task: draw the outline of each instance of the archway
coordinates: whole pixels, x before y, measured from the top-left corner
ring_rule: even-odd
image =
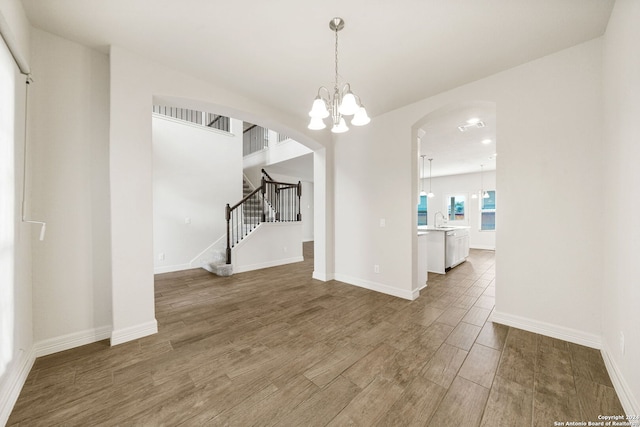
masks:
[[[312,150],[314,159],[313,163],[314,203],[314,269],[313,278],[325,281],[331,277],[333,268],[332,252],[333,243],[330,238],[332,233],[330,220],[328,216],[330,202],[326,201],[332,196],[332,183],[330,170],[332,163],[332,150],[304,133],[270,118],[259,116],[255,114],[203,100],[168,96],[157,96],[153,95],[153,104],[203,111],[210,111],[240,120],[250,122],[288,136],[292,139]]]
[[[413,213],[413,220],[416,225],[424,227],[434,227],[437,212],[440,225],[468,227],[469,233],[469,247],[473,249],[495,250],[496,232],[496,180],[497,158],[496,123],[496,103],[489,101],[469,101],[447,105],[428,113],[412,126],[412,136],[415,146],[417,170],[415,175],[417,208]],[[420,270],[416,244],[414,248],[414,274],[419,288],[423,288],[425,279],[417,276]],[[444,260],[442,272],[447,268]],[[426,165],[423,171],[423,159]]]

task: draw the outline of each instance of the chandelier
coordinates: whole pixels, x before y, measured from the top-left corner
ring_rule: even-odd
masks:
[[[339,88],[338,77],[338,32],[344,28],[344,19],[337,17],[328,22],[330,29],[335,32],[335,78],[333,96],[327,87],[321,86],[314,101],[309,115],[311,119],[308,128],[312,130],[320,130],[327,127],[323,119],[331,116],[333,124],[331,131],[334,133],[342,133],[349,130],[346,123],[344,116],[353,116],[350,123],[355,126],[360,126],[368,124],[370,120],[364,107],[361,102],[359,97],[352,92],[349,82]]]

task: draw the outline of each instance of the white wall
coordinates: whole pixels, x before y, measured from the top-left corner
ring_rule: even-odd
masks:
[[[30,135],[34,174],[32,200],[32,215],[47,222],[46,241],[34,245],[33,257],[33,280],[34,336],[40,348],[39,353],[47,353],[109,337],[111,322],[111,313],[109,233],[108,134],[109,112],[109,80],[108,57],[85,47],[34,28],[32,35],[32,71],[34,83],[30,85]]]
[[[232,249],[232,258],[233,272],[238,273],[303,261],[302,246],[302,224],[293,222],[280,222],[276,223],[263,223]]]
[[[35,358],[33,343],[31,260],[31,231],[33,226],[21,222],[21,211],[23,176],[24,142],[25,77],[21,75],[3,39],[0,38],[0,302],[0,426],[5,424]],[[19,2],[11,2],[1,1],[0,6],[0,19],[4,19],[9,26],[11,32],[22,32]],[[21,54],[28,59],[27,39],[25,44],[21,44]]]
[[[480,231],[480,198],[472,199],[471,195],[475,193],[477,196],[480,189],[481,179],[484,184],[484,190],[496,190],[496,171],[485,171],[482,177],[480,173],[475,173],[445,176],[432,178],[432,192],[435,194],[433,198],[428,199],[428,225],[435,225],[434,216],[436,212],[441,211],[446,217],[447,211],[447,207],[445,195],[450,194],[465,194],[467,198],[466,201],[466,216],[468,221],[466,225],[470,226],[470,248],[495,250],[495,231]],[[500,192],[496,193],[497,206],[496,210],[500,209]],[[429,179],[424,179],[424,188],[429,188]],[[419,189],[423,188],[419,183]]]
[[[599,221],[606,231],[604,242],[604,270],[601,299],[597,312],[602,318],[603,351],[619,396],[627,414],[640,414],[640,330],[638,326],[638,315],[640,304],[640,289],[638,282],[640,275],[640,265],[637,258],[640,253],[640,225],[636,217],[640,209],[640,199],[638,195],[640,148],[638,141],[638,118],[640,114],[640,52],[637,45],[640,38],[640,2],[633,0],[617,0],[604,39],[604,147],[605,190],[603,196],[605,209]],[[621,332],[624,336],[624,353],[620,346]]]
[[[602,230],[599,226],[603,211],[600,204],[593,204],[593,195],[602,191],[601,145],[602,96],[601,91],[601,40],[594,40],[373,118],[367,127],[355,129],[337,138],[335,160],[336,276],[351,283],[373,282],[406,295],[418,289],[415,233],[418,172],[416,132],[428,114],[446,105],[472,101],[492,101],[497,105],[497,150],[501,156],[495,185],[499,190],[498,230],[496,234],[497,262],[496,310],[502,322],[595,346],[600,346],[599,298],[602,273]],[[380,264],[381,274],[373,274],[373,264]],[[379,227],[379,218],[386,218],[386,228]]]
[[[188,269],[192,259],[226,233],[225,207],[227,203],[233,205],[242,199],[242,135],[225,133],[202,126],[189,124],[155,115],[152,120],[153,156],[153,213],[154,271],[158,273]],[[234,119],[233,129],[242,129],[241,121]],[[164,260],[160,260],[160,254],[164,254]]]
[[[303,242],[307,242],[315,240],[314,239],[314,186],[313,182],[302,181],[301,211],[302,217],[302,236]]]
[[[314,182],[305,181],[300,177],[274,173],[270,173],[270,175],[274,180],[279,182],[294,183],[300,182],[302,186],[302,192],[300,200],[300,210],[302,218],[302,241],[306,242],[314,240],[314,196]]]
[[[408,299],[415,299],[418,294],[417,272],[412,271],[412,253],[417,250],[415,212],[418,193],[416,189],[417,177],[412,169],[417,157],[416,144],[412,144],[411,124],[398,121],[393,113],[375,117],[369,125],[362,127],[352,127],[350,131],[337,137],[335,147],[335,278],[341,281]],[[379,273],[374,272],[374,265],[379,266]]]
[[[267,166],[295,158],[312,152],[312,150],[305,146],[291,139],[287,139],[281,142],[274,141],[270,138],[269,147],[270,148],[252,153],[243,158],[244,168],[255,168],[259,170]]]

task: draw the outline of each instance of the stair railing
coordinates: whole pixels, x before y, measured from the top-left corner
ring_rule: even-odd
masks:
[[[231,258],[232,248],[236,245],[259,225],[264,222],[293,222],[302,220],[300,203],[302,188],[300,180],[297,184],[274,181],[263,169],[264,175],[261,180],[261,185],[233,206],[226,205],[227,238],[226,257],[226,263],[231,265]]]

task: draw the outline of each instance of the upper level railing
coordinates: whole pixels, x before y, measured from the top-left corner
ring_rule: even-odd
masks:
[[[273,181],[263,169],[263,176],[261,180],[261,185],[233,206],[226,205],[227,238],[226,257],[226,263],[230,265],[232,249],[236,245],[259,225],[264,222],[290,222],[302,220],[300,205],[302,187],[300,181],[296,184]]]
[[[197,124],[220,130],[226,132],[230,132],[230,118],[225,116],[219,115],[213,113],[176,107],[170,107],[157,105],[153,105],[153,112],[159,114],[196,124]]]
[[[249,126],[248,128],[243,131],[243,156],[245,156],[264,149],[268,148],[269,142],[269,130],[260,126],[254,124]]]
[[[278,133],[277,143],[278,142],[282,142],[288,139],[290,139],[289,137],[283,134]]]
[[[274,144],[282,142],[290,138],[287,136],[257,125],[248,123],[245,123],[245,129],[243,132],[243,156],[245,156],[269,148],[269,144]]]

